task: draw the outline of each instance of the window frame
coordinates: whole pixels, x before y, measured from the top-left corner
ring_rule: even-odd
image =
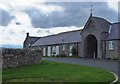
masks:
[[[114,50],[114,41],[108,41],[108,50]]]
[[[65,44],[63,44],[62,49],[64,52],[65,50]]]
[[[56,46],[52,46],[51,53],[53,55],[57,54],[56,53]]]

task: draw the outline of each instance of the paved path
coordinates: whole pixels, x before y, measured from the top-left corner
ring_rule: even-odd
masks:
[[[91,59],[77,58],[41,58],[44,60],[54,61],[67,63],[76,64],[84,65],[89,66],[99,67],[104,69],[107,70],[111,71],[117,74],[118,76],[118,61],[112,60],[105,60],[95,59]]]

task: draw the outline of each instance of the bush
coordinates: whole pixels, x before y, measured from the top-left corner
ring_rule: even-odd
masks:
[[[60,54],[57,54],[56,57],[60,57]]]
[[[118,60],[118,58],[113,58],[113,60]]]
[[[73,47],[72,50],[72,55],[74,56],[78,56],[78,51],[76,47]]]
[[[67,56],[63,53],[59,55],[61,56],[59,57],[65,57]]]
[[[107,58],[107,60],[111,60],[111,58]]]

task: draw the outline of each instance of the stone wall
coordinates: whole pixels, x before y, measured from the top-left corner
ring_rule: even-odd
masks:
[[[36,49],[32,50],[34,49],[2,49],[2,68],[12,68],[20,66],[31,65],[29,64],[39,63],[41,60],[41,51],[38,49],[34,50]]]
[[[117,59],[119,58],[119,53],[118,55],[119,49],[119,44],[120,40],[111,40],[114,41],[114,49],[113,50],[109,50],[108,46],[109,48],[109,41],[106,41],[106,58]]]

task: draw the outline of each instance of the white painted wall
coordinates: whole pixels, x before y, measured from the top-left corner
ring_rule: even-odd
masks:
[[[60,54],[59,53],[59,46],[56,46],[56,55]]]
[[[48,56],[51,56],[51,48],[52,47],[48,46],[48,54],[47,52]]]
[[[72,49],[73,45],[70,45],[69,48],[69,56],[72,56]]]
[[[43,48],[43,56],[46,56],[46,48]]]

